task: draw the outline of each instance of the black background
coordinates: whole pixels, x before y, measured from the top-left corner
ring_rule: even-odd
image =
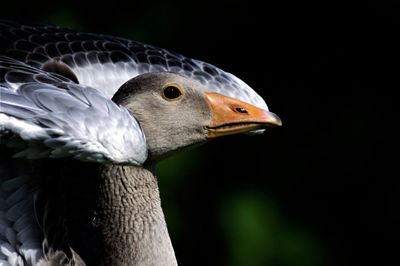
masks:
[[[184,155],[196,160],[184,174],[189,176],[180,180],[173,189],[168,188],[167,180],[160,180],[164,205],[179,208],[179,229],[172,230],[172,237],[180,265],[242,265],[228,260],[231,250],[220,219],[221,206],[226,199],[244,193],[254,193],[274,202],[285,222],[312,236],[320,248],[320,258],[317,262],[299,261],[286,264],[278,259],[255,263],[249,261],[249,265],[400,265],[400,250],[398,165],[398,99],[395,95],[399,87],[399,55],[400,1],[366,1],[362,3],[330,1],[273,1],[274,3],[258,1],[192,1],[142,3],[115,1],[85,3],[81,1],[1,2],[1,18],[17,20],[59,23],[82,30],[122,36],[173,50],[182,54],[214,64],[244,80],[265,99],[271,110],[283,119],[283,127],[274,129],[259,137],[234,136],[212,142],[195,152]]]

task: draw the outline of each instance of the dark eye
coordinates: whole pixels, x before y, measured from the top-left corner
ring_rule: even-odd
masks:
[[[163,90],[163,95],[165,99],[170,100],[175,100],[179,99],[182,95],[183,94],[181,89],[176,85],[167,85]]]

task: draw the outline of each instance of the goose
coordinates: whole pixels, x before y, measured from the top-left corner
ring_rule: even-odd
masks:
[[[195,60],[158,48],[115,37],[85,33],[48,25],[24,25],[2,20],[0,27],[0,265],[177,265],[161,206],[155,171],[157,162],[181,150],[194,147],[221,136],[247,132],[258,134],[270,127],[282,125],[279,117],[269,111],[263,99],[241,80],[209,64]]]

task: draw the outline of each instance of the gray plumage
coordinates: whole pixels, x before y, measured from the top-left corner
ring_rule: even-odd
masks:
[[[35,69],[15,60],[0,56],[0,68],[15,74],[21,72],[21,67],[25,76],[31,75],[27,82],[20,82],[18,87],[14,88],[7,81],[0,84],[1,99],[0,104],[0,131],[8,130],[16,134],[29,144],[27,149],[20,151],[16,156],[30,158],[47,157],[59,157],[72,156],[83,160],[101,162],[107,161],[121,163],[141,164],[147,159],[147,150],[143,133],[137,121],[124,107],[118,106],[112,101],[101,94],[101,92],[90,87],[77,85],[71,82],[66,82],[51,74]],[[34,79],[39,75],[47,76],[46,82],[38,82]],[[34,143],[34,150],[30,149],[29,143]],[[3,62],[12,62],[11,67]],[[110,139],[120,134],[121,138]]]
[[[23,25],[8,21],[0,21],[0,53],[17,59],[39,69],[44,67],[51,59],[56,59],[70,67],[80,84],[93,87],[101,91],[107,97],[111,98],[118,88],[128,80],[140,74],[152,72],[173,72],[198,80],[207,90],[217,92],[247,102],[264,109],[268,109],[265,102],[251,87],[235,76],[205,62],[189,58],[171,51],[134,41],[112,36],[81,32],[56,26],[40,24],[30,25]]]

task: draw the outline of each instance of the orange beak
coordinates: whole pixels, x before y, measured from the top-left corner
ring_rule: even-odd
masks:
[[[254,106],[239,100],[216,93],[206,93],[205,98],[211,109],[212,117],[210,123],[207,127],[208,133],[208,138],[213,138],[227,135],[240,133],[282,125],[282,123],[279,117],[273,113]]]

